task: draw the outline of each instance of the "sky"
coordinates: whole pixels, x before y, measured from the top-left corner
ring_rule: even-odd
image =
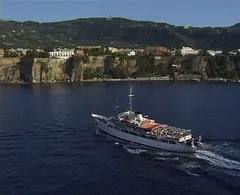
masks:
[[[240,14],[239,10],[240,4],[240,0],[0,0],[0,18],[5,20],[28,21],[49,22],[56,21],[69,20],[78,18],[99,17],[121,17],[139,20],[146,20],[160,22],[164,22],[175,25],[188,26],[197,26],[201,27],[206,26],[230,26],[240,22]]]

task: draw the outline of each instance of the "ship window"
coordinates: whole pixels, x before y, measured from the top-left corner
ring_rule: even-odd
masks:
[[[113,126],[112,125],[108,125],[108,127],[113,128]]]
[[[175,144],[177,143],[171,140],[169,140],[169,143],[171,144]]]
[[[133,135],[138,135],[134,132],[128,132]]]
[[[141,137],[147,137],[145,135],[141,134],[138,135]]]
[[[168,143],[168,140],[163,139],[159,139],[159,141],[163,142]]]
[[[106,124],[106,121],[105,120],[100,118],[99,121],[100,121],[105,124]]]

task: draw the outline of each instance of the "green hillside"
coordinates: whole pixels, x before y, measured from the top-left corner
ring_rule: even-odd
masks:
[[[230,27],[206,27],[202,28],[194,27],[188,27],[176,26],[165,23],[159,23],[147,21],[139,21],[120,18],[81,18],[79,19],[59,22],[43,23],[29,21],[25,22],[7,21],[0,21],[0,47],[7,48],[14,48],[18,47],[23,48],[35,48],[39,47],[43,48],[48,47],[73,47],[79,45],[105,45],[119,47],[141,47],[151,45],[161,45],[173,48],[176,47],[189,46],[195,48],[222,49],[236,49],[240,48],[240,27],[239,23]]]

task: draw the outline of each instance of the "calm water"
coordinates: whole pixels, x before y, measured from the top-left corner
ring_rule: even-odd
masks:
[[[90,115],[92,111],[106,115],[116,114],[116,100],[118,100],[119,110],[125,110],[128,105],[128,83],[117,83],[101,84],[64,84],[25,86],[17,85],[0,86],[0,195],[27,194],[49,194],[53,195],[66,194],[105,194],[114,195],[133,194],[131,195],[188,194],[239,194],[240,188],[240,130],[239,126],[240,90],[240,84],[175,84],[171,85],[161,83],[133,84],[134,100],[134,106],[135,110],[141,111],[161,122],[176,126],[192,129],[197,137],[200,133],[204,141],[204,150],[195,154],[179,154],[163,151],[153,151],[106,137],[95,131],[94,123]]]

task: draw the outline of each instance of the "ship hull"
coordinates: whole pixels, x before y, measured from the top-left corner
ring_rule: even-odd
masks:
[[[171,151],[176,152],[185,152],[189,153],[194,152],[197,150],[197,147],[193,147],[183,144],[179,143],[173,144],[162,142],[141,137],[120,131],[108,126],[109,125],[113,126],[113,124],[108,122],[105,124],[100,121],[95,117],[94,116],[96,128],[101,131],[114,137],[130,142],[145,146],[150,147],[155,149],[159,149]],[[98,115],[93,115],[96,116]]]

